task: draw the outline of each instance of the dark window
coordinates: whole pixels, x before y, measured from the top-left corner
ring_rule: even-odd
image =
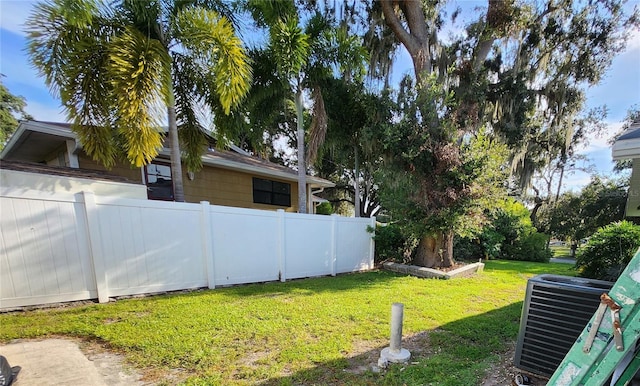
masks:
[[[254,203],[260,203],[287,207],[291,206],[291,189],[290,184],[274,181],[257,178],[253,178],[253,199]]]
[[[172,181],[171,169],[169,165],[156,163],[152,163],[144,167],[145,175],[145,180],[149,199],[158,200],[173,201],[174,197]]]

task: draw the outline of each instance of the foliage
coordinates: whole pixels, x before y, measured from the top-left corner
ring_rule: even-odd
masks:
[[[486,215],[487,219],[485,224],[478,233],[457,238],[457,247],[456,258],[467,259],[475,259],[479,258],[492,259],[524,260],[529,261],[548,262],[551,257],[551,252],[547,247],[547,236],[538,232],[532,225],[529,212],[524,205],[512,199],[501,201],[500,206],[493,210],[487,210]]]
[[[472,135],[467,135],[456,126],[450,115],[456,112],[460,102],[452,93],[447,91],[434,75],[423,79],[423,86],[416,89],[406,77],[397,101],[399,121],[379,134],[384,162],[381,168],[377,171],[376,180],[380,181],[380,195],[382,204],[391,214],[394,219],[401,219],[406,223],[407,233],[420,240],[430,235],[445,234],[450,232],[467,233],[480,226],[484,219],[483,208],[494,205],[505,193],[503,182],[506,178],[506,148],[486,131],[480,130]],[[418,264],[422,264],[420,254],[424,248],[420,246],[416,251]],[[436,249],[447,250],[443,246]]]
[[[361,79],[364,67],[365,53],[357,36],[350,35],[345,25],[338,26],[330,9],[322,11],[321,7],[296,7],[293,1],[251,1],[246,2],[246,7],[254,18],[257,26],[267,28],[269,35],[267,48],[263,51],[265,56],[274,66],[278,79],[277,86],[287,85],[288,90],[280,95],[285,99],[291,98],[295,107],[295,135],[286,134],[291,140],[289,145],[297,148],[296,161],[298,172],[298,185],[305,185],[308,164],[313,164],[324,141],[328,130],[327,108],[325,106],[325,83],[337,78],[352,79]],[[306,212],[306,189],[300,188],[298,192],[299,212]],[[304,97],[310,97],[312,106],[308,114],[311,118],[310,122],[305,122],[305,112]],[[259,121],[262,128],[257,127],[256,133],[270,132],[270,120]],[[263,115],[246,109],[246,115]],[[258,92],[253,94],[258,98],[265,97]]]
[[[333,208],[330,202],[321,202],[316,208],[316,214],[325,215],[329,215],[333,214]]]
[[[0,341],[63,336],[101,342],[124,355],[128,363],[158,378],[149,381],[171,378],[193,385],[236,385],[337,384],[352,385],[401,384],[478,385],[491,367],[517,338],[522,301],[527,279],[539,273],[572,274],[568,265],[489,261],[482,274],[469,278],[444,281],[420,279],[379,271],[320,278],[258,284],[132,299],[121,299],[115,302],[0,314]],[[389,344],[389,307],[394,301],[405,304],[404,333],[426,348],[430,344],[439,350],[424,350],[409,367],[398,365],[383,373],[348,371],[371,363],[371,349],[379,355],[379,348]]]
[[[414,229],[412,233],[419,237],[429,233],[442,232],[460,228],[466,220],[465,216],[479,199],[490,201],[493,190],[483,191],[489,182],[499,184],[496,180],[487,179],[487,184],[480,186],[477,181],[489,175],[499,180],[498,174],[489,168],[492,154],[499,154],[502,150],[495,141],[483,141],[482,135],[465,141],[447,119],[438,120],[438,116],[453,111],[456,102],[452,94],[445,92],[435,77],[429,77],[430,85],[416,90],[409,86],[398,98],[399,113],[403,120],[394,125],[386,127],[380,139],[384,156],[384,167],[378,171],[378,181],[384,181],[381,190],[382,203],[395,217],[408,221]],[[473,147],[479,143],[485,143],[485,151],[479,151]],[[455,144],[462,140],[461,146]]]
[[[0,81],[0,150],[3,148],[6,142],[17,128],[19,123],[17,119],[34,119],[25,112],[26,103],[23,97],[14,95],[6,88],[4,84]]]
[[[61,101],[85,151],[96,160],[110,168],[120,157],[138,167],[148,163],[157,156],[164,139],[160,130],[167,116],[175,199],[183,202],[181,155],[189,171],[201,169],[201,156],[207,143],[204,125],[198,118],[203,105],[210,112],[226,114],[241,101],[250,86],[251,71],[246,53],[229,19],[223,15],[227,8],[220,2],[193,2],[162,0],[151,2],[130,1],[102,2],[90,0],[75,1],[70,8],[68,0],[55,0],[38,4],[27,22],[28,48],[32,62]]]
[[[640,226],[626,221],[621,221],[603,227],[591,236],[585,247],[581,249],[577,256],[576,265],[580,275],[589,278],[611,281],[616,281],[626,266],[640,247]]]
[[[507,258],[514,260],[522,260],[540,262],[549,262],[549,261],[553,255],[551,251],[547,246],[548,240],[548,236],[544,234],[535,231],[530,233],[526,233],[519,238],[516,243],[509,248],[506,248],[505,254]]]
[[[374,238],[375,242],[375,263],[377,264],[386,260],[401,262],[405,262],[405,251],[407,248],[407,241],[405,238],[399,225],[392,223],[385,225],[376,225]]]
[[[572,241],[575,247],[576,242],[589,236],[602,227],[616,221],[620,221],[624,218],[627,198],[628,181],[618,180],[604,180],[594,176],[590,183],[577,194],[570,192],[563,193],[555,204],[541,213],[541,222],[548,228],[551,235],[559,239]]]
[[[367,217],[376,216],[381,208],[378,193],[379,184],[374,178],[375,171],[380,167],[380,158],[376,148],[376,134],[391,124],[393,108],[393,104],[388,93],[378,95],[366,90],[362,83],[348,83],[341,79],[328,79],[321,83],[325,93],[324,97],[328,120],[327,134],[324,145],[320,149],[318,159],[315,165],[318,175],[336,182],[336,187],[325,189],[324,197],[337,204],[347,201],[356,209],[356,216]],[[359,207],[355,208],[357,204],[356,194],[360,195]]]
[[[582,129],[576,118],[584,103],[583,86],[598,82],[615,54],[623,49],[631,30],[640,24],[637,10],[630,15],[625,14],[621,0],[611,0],[599,2],[567,1],[561,5],[531,1],[489,1],[485,12],[478,12],[476,21],[468,25],[464,33],[446,41],[438,34],[447,28],[443,2],[392,1],[380,3],[380,8],[371,7],[371,18],[384,17],[387,26],[408,51],[413,61],[417,89],[399,93],[409,102],[417,96],[419,103],[408,105],[400,119],[409,123],[399,136],[416,147],[394,146],[393,155],[398,163],[406,165],[394,171],[400,181],[392,181],[426,204],[430,226],[442,232],[436,238],[436,248],[428,247],[434,243],[426,239],[421,250],[428,249],[427,255],[443,252],[449,256],[451,237],[445,237],[465,211],[466,203],[472,201],[469,186],[476,177],[474,167],[461,163],[457,148],[465,134],[473,136],[483,127],[506,143],[511,151],[512,171],[518,178],[521,186],[527,187],[533,173],[557,158],[564,164],[571,152],[570,145],[574,133]],[[411,219],[420,213],[407,199],[406,211]],[[436,78],[441,94],[431,92],[434,82]],[[420,183],[422,189],[411,189]],[[450,97],[456,103],[448,103]]]

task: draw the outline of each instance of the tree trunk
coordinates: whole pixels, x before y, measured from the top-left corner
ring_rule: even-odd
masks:
[[[357,143],[354,147],[355,168],[354,173],[354,209],[355,217],[361,217],[361,211],[359,176],[359,159],[358,148]]]
[[[543,200],[539,195],[539,191],[536,187],[532,186],[532,189],[535,191],[536,195],[534,198],[534,208],[531,210],[530,217],[532,224],[534,227],[538,227],[537,220],[537,214],[542,205],[544,201]]]
[[[453,257],[453,231],[447,231],[449,232],[425,236],[421,239],[417,249],[416,254],[413,260],[413,264],[429,268],[440,268],[449,267],[454,264]]]
[[[431,41],[431,37],[424,14],[422,2],[412,0],[398,1],[384,0],[380,2],[386,23],[405,47],[411,56],[413,62],[415,75],[418,82],[421,78],[421,74],[425,71],[429,71],[431,66],[431,54],[430,49]],[[394,9],[395,5],[399,6],[405,16],[407,26],[409,30],[405,30],[405,25],[397,16]]]
[[[555,197],[554,203],[557,203],[559,199],[560,194],[563,181],[564,174],[566,162],[564,161],[562,161],[562,165],[560,169],[560,175],[558,184]]]
[[[175,106],[172,102],[168,108],[168,133],[170,150],[171,168],[173,188],[174,197],[174,201],[179,202],[185,202],[184,192],[181,159],[181,155],[179,143]]]
[[[305,149],[305,135],[303,117],[303,108],[302,89],[299,81],[296,93],[295,100],[297,123],[297,127],[298,171],[298,213],[307,213],[307,199],[306,176]]]

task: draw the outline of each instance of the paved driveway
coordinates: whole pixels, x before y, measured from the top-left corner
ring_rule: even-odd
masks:
[[[141,381],[140,376],[133,371],[126,371],[122,365],[122,360],[115,354],[101,353],[91,354],[87,356],[82,352],[75,341],[63,339],[48,339],[44,340],[25,340],[0,346],[0,354],[6,357],[11,366],[22,366],[14,386],[51,386],[56,385],[101,386],[150,385]]]

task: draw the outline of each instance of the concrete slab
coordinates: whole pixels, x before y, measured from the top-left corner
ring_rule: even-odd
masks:
[[[39,341],[23,341],[0,346],[0,354],[5,356],[11,366],[22,366],[21,370],[14,385],[19,386],[43,385],[50,386],[60,385],[97,386],[115,385],[119,386],[130,385],[144,385],[136,374],[124,372],[113,359],[92,361],[82,352],[76,342],[62,339],[48,339]]]
[[[468,264],[454,270],[446,272],[440,270],[412,265],[390,262],[384,262],[383,268],[390,271],[425,278],[451,279],[460,277],[464,277],[472,275],[478,272],[482,272],[485,264],[480,262]]]

